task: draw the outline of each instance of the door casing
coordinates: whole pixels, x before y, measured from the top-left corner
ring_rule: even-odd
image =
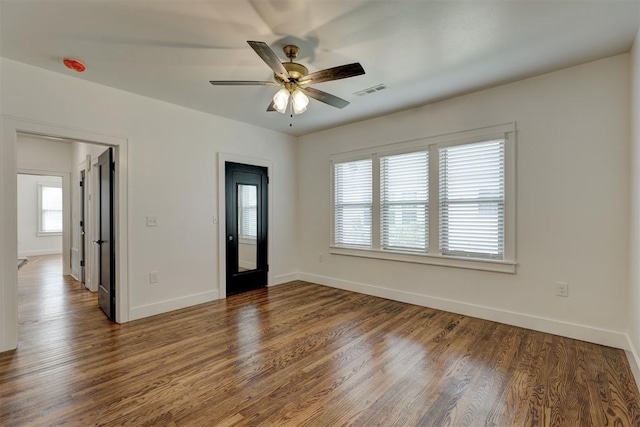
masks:
[[[268,189],[268,227],[271,233],[273,233],[273,211],[272,194],[273,183],[277,178],[274,174],[273,162],[271,160],[220,152],[218,155],[218,200],[217,215],[214,214],[213,222],[218,224],[218,282],[219,298],[226,298],[227,294],[226,285],[226,217],[225,176],[225,162],[231,162],[266,167],[269,178]],[[269,237],[268,242],[268,264],[272,266],[273,249],[272,245],[273,239]],[[267,273],[267,286],[273,282],[273,268]]]
[[[17,176],[16,150],[18,134],[22,133],[45,137],[83,142],[99,145],[116,147],[117,162],[115,191],[116,231],[118,237],[117,282],[118,307],[116,317],[118,324],[129,321],[128,224],[128,139],[89,131],[8,116],[3,116],[1,120],[0,161],[0,192],[3,196],[0,205],[0,352],[15,349],[18,344],[18,317],[17,270],[15,266],[17,255]]]

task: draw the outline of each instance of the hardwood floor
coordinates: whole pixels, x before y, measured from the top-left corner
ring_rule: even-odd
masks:
[[[111,324],[98,307],[96,297],[73,280],[61,278],[59,258],[35,258],[21,270],[19,282],[20,349],[0,354],[0,425],[155,425],[307,425],[534,426],[640,426],[640,398],[623,351],[473,318],[301,282],[256,291],[123,325]]]

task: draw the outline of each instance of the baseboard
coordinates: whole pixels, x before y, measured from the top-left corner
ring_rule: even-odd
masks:
[[[275,286],[293,281],[299,280],[299,273],[295,272],[297,273],[291,273],[280,275],[273,277],[268,286],[270,287]]]
[[[219,294],[218,290],[214,290],[198,294],[191,295],[184,297],[159,302],[142,306],[134,307],[131,308],[129,314],[129,320],[131,321],[184,308],[212,301],[219,299]]]
[[[299,279],[332,287],[408,303],[442,310],[543,332],[607,346],[628,350],[629,342],[626,334],[618,332],[547,318],[540,317],[472,304],[414,293],[322,276],[313,274],[299,273]]]
[[[22,257],[37,256],[47,255],[62,254],[62,250],[60,249],[49,249],[47,250],[36,250],[22,251],[18,252],[18,257]]]
[[[630,338],[627,333],[627,342],[628,348],[625,352],[631,369],[637,386],[640,391],[640,358],[637,351]]]
[[[80,282],[79,275],[78,273],[73,270],[72,270],[70,274],[71,277],[76,281]]]

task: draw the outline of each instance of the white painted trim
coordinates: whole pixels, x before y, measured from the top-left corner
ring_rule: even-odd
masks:
[[[219,152],[218,155],[218,250],[218,289],[220,298],[226,298],[226,208],[225,185],[225,161],[263,167],[267,167],[267,174],[269,178],[268,189],[268,238],[267,246],[268,257],[267,262],[270,266],[273,258],[273,240],[270,236],[274,229],[273,200],[274,200],[273,187],[274,178],[277,180],[277,174],[274,173],[273,162],[267,159],[257,158],[227,153]],[[269,270],[267,280],[267,287],[271,284],[274,279],[273,272]]]
[[[312,274],[300,273],[300,280],[388,299],[428,307],[524,328],[622,349],[627,350],[628,340],[624,333],[553,319],[519,313],[483,306],[403,291]]]
[[[112,146],[116,148],[116,191],[115,209],[118,213],[115,218],[117,242],[116,282],[117,304],[116,322],[121,323],[129,321],[129,289],[128,246],[129,242],[128,227],[129,208],[128,177],[128,139],[120,137],[102,134],[91,131],[53,124],[39,122],[12,116],[2,115],[2,136],[0,146],[0,222],[0,351],[15,349],[18,343],[17,328],[18,324],[17,311],[17,270],[14,265],[17,254],[17,180],[16,147],[18,133],[59,138],[100,145]]]
[[[628,334],[626,334],[627,342],[627,348],[625,352],[635,381],[638,388],[640,391],[640,358],[637,350],[633,344],[632,340]]]
[[[301,273],[294,272],[296,273],[291,273],[280,275],[273,277],[273,281],[269,283],[268,287],[271,287],[283,284],[294,281],[299,280],[300,274]]]
[[[434,254],[415,254],[383,250],[334,247],[329,247],[329,253],[339,255],[369,258],[403,262],[443,266],[477,270],[514,274],[516,271],[516,263],[507,261],[477,259],[438,255]]]
[[[42,250],[36,250],[24,251],[18,252],[18,257],[22,257],[37,256],[48,255],[61,254],[64,252],[60,249],[44,249]]]
[[[132,307],[130,314],[130,321],[139,319],[189,307],[196,305],[213,301],[219,299],[219,294],[217,290],[213,290],[201,293],[155,303],[137,307]]]

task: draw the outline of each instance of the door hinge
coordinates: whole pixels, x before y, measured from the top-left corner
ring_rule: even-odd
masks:
[[[83,227],[83,221],[80,221],[80,227]]]
[[[113,162],[112,165],[112,170],[115,171],[115,162]]]
[[[84,182],[82,181],[79,182],[80,187],[83,187],[84,186]]]
[[[266,177],[267,184],[269,184],[270,180],[269,182],[269,176]]]
[[[80,267],[84,267],[85,265],[85,264],[84,260],[81,260],[80,263]]]

